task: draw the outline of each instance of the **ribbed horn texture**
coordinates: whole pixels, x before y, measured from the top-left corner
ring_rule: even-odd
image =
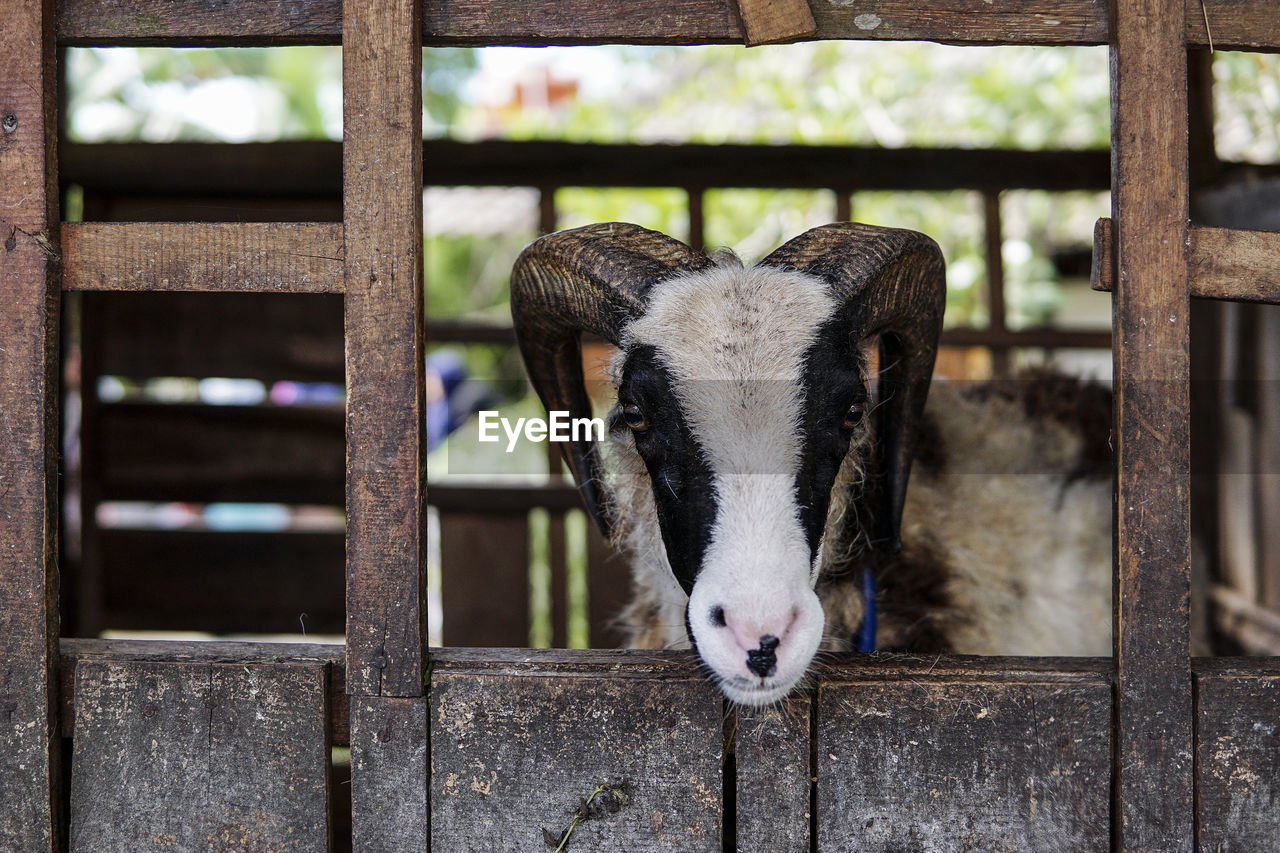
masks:
[[[874,514],[873,543],[881,550],[895,552],[901,549],[900,527],[917,428],[922,416],[932,374],[945,304],[945,265],[940,248],[932,239],[918,232],[852,223],[837,223],[815,228],[791,240],[765,258],[760,264],[798,270],[825,280],[843,301],[842,309],[860,340],[880,337],[879,397],[881,402],[877,409],[877,466],[879,507]]]
[[[707,256],[668,236],[629,223],[602,223],[550,234],[533,241],[516,260],[511,279],[511,309],[518,343],[532,384],[548,411],[567,411],[572,419],[593,416],[583,377],[580,337],[586,331],[620,346],[628,324],[643,313],[650,288],[681,273],[701,270],[713,264]],[[600,464],[594,443],[585,440],[561,445],[587,507],[604,536],[611,539],[615,524],[611,502],[604,491]]]

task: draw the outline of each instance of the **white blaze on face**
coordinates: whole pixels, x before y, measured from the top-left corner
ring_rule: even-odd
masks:
[[[630,343],[652,346],[673,378],[674,392],[691,431],[701,445],[712,474],[716,506],[710,539],[690,599],[689,618],[698,651],[730,699],[745,704],[765,704],[784,697],[805,673],[823,635],[823,613],[812,587],[812,558],[796,503],[796,479],[802,462],[803,361],[819,330],[838,306],[823,281],[806,274],[761,267],[751,269],[723,266],[669,281],[655,288],[645,314],[629,328]]]

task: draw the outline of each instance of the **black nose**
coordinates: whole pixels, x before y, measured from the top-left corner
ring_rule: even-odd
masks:
[[[775,651],[780,641],[775,635],[765,635],[760,638],[760,647],[747,653],[747,667],[750,671],[763,678],[771,676],[776,670],[776,658]]]

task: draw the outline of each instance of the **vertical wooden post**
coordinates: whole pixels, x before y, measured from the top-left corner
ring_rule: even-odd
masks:
[[[420,50],[420,7],[412,0],[348,0],[344,4],[344,209],[346,256],[347,441],[348,693],[410,697],[423,694],[425,622],[425,513],[422,490],[424,459],[424,405]]]
[[[689,226],[689,239],[688,244],[697,251],[705,251],[705,232],[704,191],[699,188],[686,188]]]
[[[988,284],[988,329],[1001,334],[1007,330],[1006,319],[1002,247],[1003,241],[999,191],[983,193],[985,248]],[[1010,353],[1008,348],[1001,346],[991,348],[992,372],[995,377],[1004,378],[1010,374]]]
[[[56,546],[59,286],[57,244],[56,108],[52,1],[32,0],[5,5],[5,36],[0,41],[0,253],[0,761],[0,850],[50,851],[59,847],[59,740],[56,724],[58,585]]]
[[[422,246],[421,9],[418,0],[345,0],[343,4],[345,291],[347,390],[347,692],[351,694],[353,845],[360,850],[424,850],[428,834],[425,680],[428,676],[425,579],[423,292]]]
[[[1116,229],[1117,282],[1113,302],[1117,477],[1117,601],[1115,637],[1118,677],[1115,773],[1117,850],[1192,851],[1194,843],[1192,734],[1193,716],[1189,650],[1189,397],[1188,170],[1186,54],[1182,4],[1173,0],[1116,0],[1111,27],[1112,145],[1112,203]]]

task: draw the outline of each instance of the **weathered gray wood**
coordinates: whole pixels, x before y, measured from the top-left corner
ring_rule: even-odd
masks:
[[[428,849],[430,817],[428,811],[428,771],[429,751],[426,698],[408,699],[352,696],[352,811],[353,849],[370,853],[390,853],[396,851],[419,853]]]
[[[83,660],[77,665],[75,738],[71,790],[71,851],[166,849],[264,851],[321,851],[329,849],[328,788],[329,743],[325,726],[326,667],[313,664],[190,664]]]
[[[0,255],[0,641],[0,850],[36,851],[58,849],[61,805],[59,739],[54,735],[58,628],[57,490],[59,321],[57,245],[56,111],[52,4],[41,0],[5,4],[0,49]]]
[[[1197,677],[1197,768],[1196,779],[1198,832],[1197,849],[1209,853],[1242,853],[1274,849],[1280,836],[1280,812],[1275,808],[1280,789],[1280,680],[1275,676],[1242,677],[1226,675],[1201,675]]]
[[[525,0],[452,0],[423,4],[423,32],[427,44],[498,44],[529,45],[603,43],[661,43],[680,44],[738,42],[743,38],[742,26],[728,3],[717,0],[670,0],[602,5],[585,0],[529,2]],[[233,7],[211,0],[63,0],[59,5],[58,43],[68,45],[240,45],[337,43],[341,26],[337,0],[238,3]],[[819,39],[927,40],[971,44],[1105,44],[1108,31],[1107,5],[1099,0],[1029,0],[992,7],[983,0],[949,0],[926,3],[915,0],[868,0],[856,3],[811,2]],[[1212,43],[1220,49],[1274,48],[1280,45],[1269,0],[1204,0],[1185,0],[1170,11],[1189,43],[1202,46],[1210,42],[1204,19],[1212,26]]]
[[[1190,851],[1194,843],[1193,710],[1190,664],[1190,501],[1188,211],[1188,107],[1186,46],[1181,0],[1117,0],[1112,11],[1111,58],[1113,188],[1111,196],[1116,240],[1116,289],[1113,297],[1116,497],[1116,589],[1115,644],[1118,675],[1115,771],[1117,843],[1121,851]]]
[[[59,691],[61,734],[68,739],[73,735],[75,671],[79,660],[230,663],[249,665],[264,663],[282,663],[327,665],[329,673],[327,710],[331,740],[336,745],[347,745],[349,741],[349,718],[347,697],[345,693],[345,660],[343,647],[339,644],[224,641],[156,641],[62,638],[60,642],[61,655]]]
[[[812,703],[808,695],[796,695],[784,703],[765,709],[738,708],[734,719],[735,795],[735,837],[737,853],[809,853],[812,800],[810,735]]]
[[[117,223],[85,222],[61,224],[64,263],[62,287],[67,290],[86,290],[341,293],[344,286],[341,223]]]
[[[530,652],[525,663],[509,651],[505,662],[486,664],[482,654],[474,664],[454,656],[435,656],[430,692],[432,849],[453,851],[550,850],[571,829],[568,850],[721,851],[723,707],[716,689],[694,673],[687,655],[591,652],[573,656],[568,667],[558,666],[556,654]],[[597,662],[586,671],[571,661],[583,657]]]
[[[925,675],[922,680],[821,685],[817,705],[817,848],[825,853],[887,851],[1018,850],[1109,851],[1111,689],[1106,683],[1080,684],[939,681]]]
[[[345,305],[347,393],[347,597],[348,689],[353,695],[422,696],[426,641],[425,540],[425,471],[422,199],[421,9],[418,0],[345,0],[344,5],[344,194],[346,278]]]

